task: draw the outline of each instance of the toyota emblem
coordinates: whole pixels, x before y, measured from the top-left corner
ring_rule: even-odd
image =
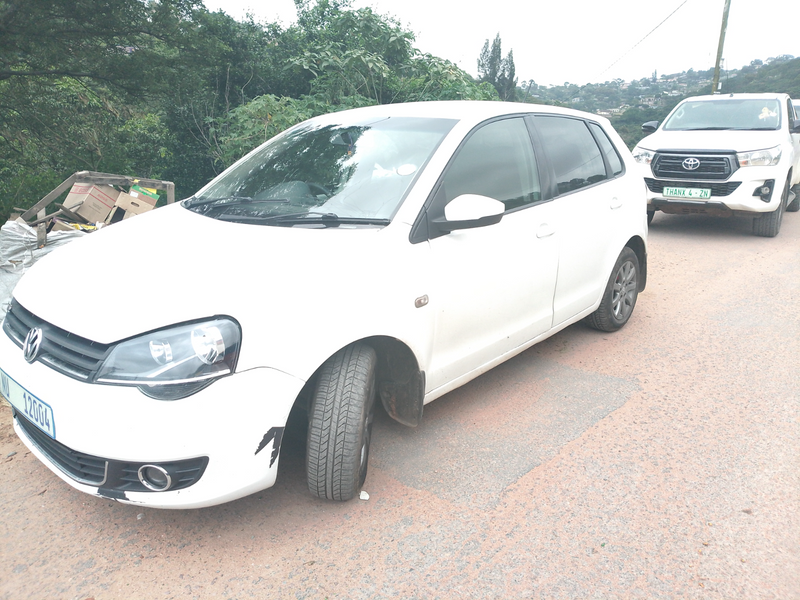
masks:
[[[34,362],[38,357],[43,337],[43,333],[41,328],[36,327],[29,330],[23,345],[23,353],[25,360],[29,363]]]
[[[684,170],[693,171],[699,168],[700,164],[700,160],[693,157],[691,157],[684,160],[682,164]]]

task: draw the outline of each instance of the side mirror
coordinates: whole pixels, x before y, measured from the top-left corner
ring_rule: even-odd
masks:
[[[501,202],[489,197],[473,194],[464,194],[452,200],[445,206],[443,218],[433,220],[432,224],[439,233],[448,233],[452,231],[482,227],[499,223],[505,210],[505,205]]]
[[[659,125],[659,121],[651,121],[643,124],[641,128],[643,132],[648,133],[654,133],[657,129]]]

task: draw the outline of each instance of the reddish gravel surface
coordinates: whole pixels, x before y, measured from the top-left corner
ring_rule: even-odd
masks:
[[[162,511],[119,504],[81,494],[60,481],[28,453],[12,431],[9,406],[0,406],[0,599],[261,598],[577,598],[800,598],[800,323],[800,215],[788,214],[776,239],[751,237],[749,221],[677,217],[658,214],[651,228],[649,283],[628,326],[616,334],[601,334],[577,324],[427,407],[422,426],[407,430],[381,414],[375,426],[371,468],[365,487],[370,499],[337,504],[312,499],[304,488],[302,440],[291,436],[282,449],[280,481],[274,488],[227,505],[195,511]],[[222,408],[220,426],[234,428],[237,421]]]

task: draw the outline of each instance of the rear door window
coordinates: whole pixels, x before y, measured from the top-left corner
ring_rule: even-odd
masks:
[[[557,196],[592,185],[608,178],[602,153],[597,143],[583,120],[565,117],[551,116],[537,116],[534,121],[542,145],[552,166],[556,180]]]

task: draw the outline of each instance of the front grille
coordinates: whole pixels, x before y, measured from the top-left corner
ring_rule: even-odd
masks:
[[[671,178],[696,180],[700,179],[707,180],[727,180],[738,168],[738,162],[733,154],[709,154],[681,153],[656,153],[652,163],[652,169],[655,176],[661,178]],[[686,160],[700,161],[696,168],[692,169],[686,168]]]
[[[21,349],[29,331],[37,327],[42,330],[43,338],[37,359],[63,374],[82,381],[90,381],[99,368],[110,349],[110,345],[94,342],[70,333],[35,316],[13,299],[2,327],[7,334]]]
[[[713,183],[709,182],[687,181],[662,181],[649,178],[645,178],[645,182],[649,190],[655,193],[663,194],[664,187],[675,187],[711,189],[711,195],[721,197],[727,196],[734,192],[741,184],[741,182],[721,182]]]
[[[75,451],[51,438],[39,429],[19,413],[15,411],[15,415],[18,423],[29,439],[45,456],[64,473],[79,482],[95,486],[102,486],[106,481],[107,461],[102,458]]]
[[[197,482],[202,476],[208,464],[208,456],[172,462],[130,462],[111,460],[78,452],[51,438],[40,430],[16,410],[14,415],[21,429],[34,446],[38,449],[61,471],[78,482],[110,491],[121,492],[154,492],[141,483],[138,477],[138,472],[141,467],[148,464],[157,464],[169,472],[174,482],[169,491],[187,488]]]

